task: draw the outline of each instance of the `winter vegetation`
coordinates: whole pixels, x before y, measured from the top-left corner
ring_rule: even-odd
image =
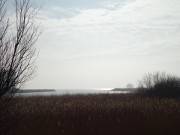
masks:
[[[153,97],[175,97],[179,98],[180,96],[180,78],[174,75],[168,74],[164,72],[154,72],[156,73],[151,73],[144,75],[143,79],[140,81],[139,82],[139,88],[138,90],[141,95]]]
[[[35,134],[42,135],[50,135],[48,134],[57,135],[70,135],[74,134],[85,135],[83,134],[92,135],[104,135],[102,134],[111,135],[117,135],[121,134],[126,135],[136,134],[141,135],[164,134],[169,135],[171,134],[176,135],[180,134],[179,123],[180,125],[180,103],[179,99],[172,98],[144,97],[140,97],[136,95],[132,94],[97,94],[95,95],[72,95],[41,97],[21,97],[15,98],[13,104],[7,108],[4,113],[8,115],[4,124],[0,126],[1,130],[0,131],[6,131],[6,134],[12,135],[24,135],[22,134],[31,135]]]
[[[8,18],[7,13],[8,10],[13,9],[11,8],[7,9],[9,2],[8,0],[0,0],[0,98],[7,94],[10,94],[15,92],[27,81],[31,79],[35,70],[34,62],[35,60],[36,49],[34,46],[41,32],[40,33],[39,27],[36,22],[36,16],[38,12],[38,9],[33,6],[32,2],[29,0],[13,0],[14,9],[15,13],[11,19]]]

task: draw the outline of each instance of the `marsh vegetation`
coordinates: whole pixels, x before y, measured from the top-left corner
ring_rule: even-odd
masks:
[[[13,100],[15,104],[6,109],[6,113],[9,121],[6,121],[6,125],[12,125],[8,130],[7,134],[19,135],[24,134],[28,135],[37,134],[49,135],[50,134],[57,135],[55,134],[68,135],[76,134],[97,135],[107,134],[112,135],[121,134],[125,135],[136,134],[142,135],[155,134],[171,134],[175,135],[180,133],[179,124],[180,126],[180,100],[177,98],[158,98],[140,97],[134,94],[99,94],[93,95],[68,95],[60,96],[38,97],[18,97]]]

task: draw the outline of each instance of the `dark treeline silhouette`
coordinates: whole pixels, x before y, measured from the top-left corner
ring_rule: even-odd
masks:
[[[144,95],[142,96],[146,96],[155,97],[153,96],[160,97],[172,97],[177,98],[175,97],[180,97],[180,78],[174,75],[168,74],[164,72],[154,72],[156,73],[151,73],[144,75],[143,79],[139,82],[139,86],[138,90],[139,94]]]

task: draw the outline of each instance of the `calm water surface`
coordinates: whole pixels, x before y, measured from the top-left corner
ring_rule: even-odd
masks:
[[[38,92],[41,90],[34,90],[36,89],[30,90],[20,90],[22,91],[16,94],[18,97],[19,95],[24,96],[45,96],[60,95],[66,95],[70,94],[68,95],[83,94],[105,94],[120,93],[128,93],[131,91],[110,91],[114,88],[103,88],[99,89],[62,89],[48,90],[44,90],[42,89],[43,92]]]

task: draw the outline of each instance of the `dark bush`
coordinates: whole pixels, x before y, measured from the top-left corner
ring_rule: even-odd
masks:
[[[174,75],[168,74],[164,72],[154,72],[156,73],[151,73],[144,75],[143,79],[139,82],[139,86],[138,91],[141,95],[148,96],[168,97],[180,97],[180,78],[179,78]]]

